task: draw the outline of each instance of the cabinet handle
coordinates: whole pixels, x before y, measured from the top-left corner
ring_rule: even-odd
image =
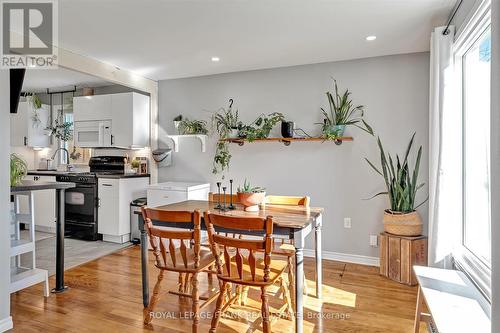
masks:
[[[25,135],[23,139],[24,145],[25,146],[27,146],[27,138]]]
[[[114,135],[111,135],[111,145],[114,145]]]
[[[97,207],[101,207],[101,199],[99,198],[97,198]]]
[[[110,187],[114,186],[111,184],[102,184],[102,186]]]

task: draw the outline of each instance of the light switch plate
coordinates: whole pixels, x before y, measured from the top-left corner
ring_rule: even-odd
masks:
[[[345,217],[344,220],[344,228],[351,228],[351,218],[347,217]]]
[[[376,235],[370,235],[370,246],[375,247],[379,246],[378,245],[378,236]]]

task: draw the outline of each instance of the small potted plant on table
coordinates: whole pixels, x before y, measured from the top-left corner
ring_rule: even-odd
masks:
[[[390,154],[386,154],[383,148],[380,138],[377,138],[381,159],[381,169],[377,168],[372,162],[365,158],[365,159],[376,172],[383,177],[386,187],[386,191],[378,193],[374,197],[381,195],[388,195],[390,203],[390,209],[385,209],[383,218],[384,226],[384,230],[389,233],[404,236],[417,236],[422,234],[422,221],[416,209],[422,205],[426,200],[417,205],[415,203],[417,191],[423,187],[424,183],[418,184],[418,178],[420,161],[422,152],[422,145],[419,148],[413,170],[410,169],[408,158],[414,141],[415,132],[410,141],[403,160],[397,155],[394,161]]]
[[[265,192],[265,188],[259,187],[252,187],[250,183],[245,179],[243,187],[238,187],[237,193],[238,199],[243,206],[245,207],[244,210],[250,212],[259,211],[259,205],[264,201],[266,193]]]

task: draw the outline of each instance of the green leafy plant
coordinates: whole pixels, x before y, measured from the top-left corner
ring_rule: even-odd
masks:
[[[256,139],[260,139],[269,137],[270,132],[274,126],[285,119],[284,115],[278,112],[274,112],[268,115],[262,115],[257,118],[252,124],[244,126],[240,129],[240,136],[246,138],[250,143]]]
[[[260,193],[265,192],[265,188],[256,186],[251,186],[250,182],[249,181],[248,183],[246,178],[242,187],[238,187],[237,192],[242,193]]]
[[[180,134],[202,134],[206,135],[208,132],[207,125],[206,121],[200,120],[190,120],[186,118],[180,122],[178,129]]]
[[[11,154],[10,157],[10,185],[13,186],[19,185],[23,178],[26,176],[27,172],[27,164],[23,159],[19,157],[15,154]]]
[[[28,102],[32,105],[33,109],[36,110],[40,109],[42,106],[42,102],[40,98],[37,94],[33,93],[30,93],[27,97]]]
[[[229,99],[229,108],[220,108],[212,117],[212,125],[219,137],[217,141],[213,164],[213,174],[220,173],[229,168],[230,161],[232,157],[229,150],[229,142],[223,140],[229,137],[229,135],[233,129],[241,129],[242,124],[239,120],[238,110],[232,110],[233,99]]]
[[[134,169],[138,169],[140,166],[140,161],[136,159],[135,159],[131,161],[131,167]]]
[[[385,152],[382,144],[380,138],[376,138],[380,153],[381,168],[378,168],[366,158],[365,159],[368,163],[377,173],[383,177],[386,187],[386,191],[378,193],[371,198],[381,195],[388,195],[390,203],[390,211],[395,212],[408,213],[413,211],[423,204],[426,200],[416,206],[415,205],[416,194],[418,190],[424,186],[425,183],[417,184],[421,157],[422,153],[422,146],[419,147],[415,163],[413,170],[410,169],[408,158],[411,151],[415,136],[415,132],[412,136],[403,159],[396,155],[396,160],[393,160],[391,154]]]
[[[334,95],[330,92],[326,92],[327,97],[329,104],[329,112],[322,108],[321,109],[324,118],[323,123],[319,123],[322,127],[323,136],[327,139],[335,139],[343,133],[343,127],[353,125],[373,135],[373,129],[363,120],[364,112],[364,106],[360,105],[354,106],[351,97],[350,99],[351,93],[347,88],[343,94],[340,94],[336,79],[334,79]],[[363,126],[359,126],[361,122]]]
[[[212,125],[215,129],[219,135],[219,139],[226,139],[233,129],[239,129],[243,126],[239,118],[239,114],[237,109],[233,111],[232,106],[233,101],[234,100],[230,99],[230,104],[228,108],[220,108],[212,117]]]
[[[50,132],[49,135],[50,135],[65,142],[70,141],[73,137],[73,123],[71,122],[65,122],[58,119],[55,119],[55,120],[53,125],[49,125],[46,129]]]

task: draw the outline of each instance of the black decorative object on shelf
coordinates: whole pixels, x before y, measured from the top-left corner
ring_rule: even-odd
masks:
[[[220,191],[222,182],[221,184],[221,182],[217,182],[216,184],[218,188],[218,204],[213,208],[217,209],[221,209],[222,208],[221,203],[221,195]]]
[[[234,180],[230,179],[230,204],[228,208],[230,210],[234,210],[236,208],[233,204],[233,181]]]
[[[290,121],[282,121],[281,124],[281,134],[283,138],[292,138],[294,134],[294,122]]]

